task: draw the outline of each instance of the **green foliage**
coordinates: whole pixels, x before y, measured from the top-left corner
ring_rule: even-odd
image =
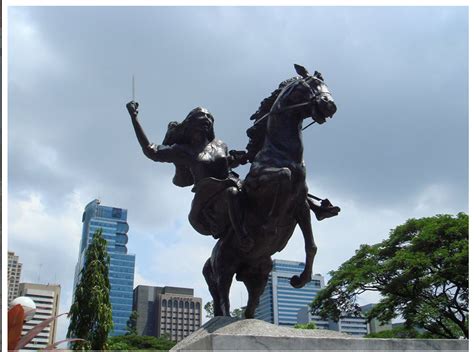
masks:
[[[426,332],[424,333],[418,331],[414,328],[410,328],[403,326],[399,326],[401,327],[396,327],[390,330],[387,330],[376,333],[372,333],[365,336],[367,338],[422,338],[426,339],[427,338],[431,338],[435,337],[431,334]]]
[[[294,328],[297,329],[317,329],[316,325],[312,322],[308,322],[310,323],[299,323],[294,325]]]
[[[204,306],[204,309],[206,313],[206,317],[209,318],[213,318],[214,316],[214,305],[213,301],[209,301],[211,302],[207,302]],[[245,309],[239,308],[237,308],[230,312],[230,316],[232,317],[239,318],[243,318],[244,316]]]
[[[80,278],[74,293],[74,300],[69,313],[70,323],[68,330],[67,337],[81,338],[87,341],[85,344],[81,342],[72,344],[73,349],[84,349],[103,350],[107,349],[107,340],[109,332],[113,329],[112,310],[109,295],[110,288],[109,277],[109,272],[110,258],[107,252],[107,243],[102,234],[102,230],[98,229],[94,235],[92,240],[85,253],[85,264],[80,274]]]
[[[243,318],[244,316],[244,310],[240,308],[237,308],[235,309],[231,312],[230,313],[231,317],[239,318]]]
[[[137,333],[136,327],[138,316],[137,310],[136,312],[135,310],[131,312],[129,319],[126,324],[127,335],[136,335]]]
[[[374,245],[362,245],[353,257],[341,265],[338,270],[331,272],[332,277],[326,288],[319,292],[312,305],[312,311],[322,317],[338,320],[342,312],[355,315],[361,311],[356,302],[357,295],[369,291],[377,291],[384,297],[368,314],[367,319],[377,318],[384,323],[400,314],[405,319],[407,328],[418,326],[423,328],[435,336],[443,338],[457,338],[461,336],[468,337],[468,215],[460,212],[456,217],[445,215],[410,220],[391,231],[388,239]]]
[[[108,345],[110,350],[160,350],[162,351],[171,349],[176,343],[175,342],[163,337],[159,338],[151,336],[127,335],[119,336],[110,337],[108,341]]]
[[[214,310],[213,301],[209,301],[211,302],[207,302],[204,306],[204,309],[206,313],[206,317],[209,318],[213,318],[214,316]]]

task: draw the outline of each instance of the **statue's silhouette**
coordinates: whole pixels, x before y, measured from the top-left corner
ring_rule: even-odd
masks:
[[[173,183],[181,187],[194,185],[192,190],[195,194],[189,216],[189,220],[194,229],[203,235],[211,235],[218,240],[209,259],[205,263],[203,273],[213,299],[215,316],[229,315],[229,291],[235,273],[237,280],[243,281],[248,291],[248,301],[245,313],[245,318],[252,318],[272,268],[271,256],[284,248],[298,223],[304,235],[306,258],[304,271],[298,276],[293,276],[290,281],[293,287],[302,287],[311,280],[313,260],[317,249],[313,237],[310,215],[310,210],[314,211],[318,220],[337,215],[340,209],[334,206],[326,199],[322,200],[308,193],[303,155],[302,130],[303,119],[311,117],[317,123],[322,124],[336,112],[336,105],[320,73],[316,72],[311,76],[303,66],[294,65],[299,76],[284,81],[268,98],[263,100],[258,110],[251,118],[255,122],[247,131],[249,142],[245,151],[228,150],[226,144],[214,137],[214,117],[205,109],[200,107],[193,109],[181,123],[171,121],[162,145],[150,144],[137,119],[139,103],[132,101],[127,105],[137,137],[145,155],[154,161],[174,163],[176,170]],[[231,168],[251,161],[251,169],[242,182]]]

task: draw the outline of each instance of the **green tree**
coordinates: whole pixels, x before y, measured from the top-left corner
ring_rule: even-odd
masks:
[[[244,316],[244,312],[245,310],[241,308],[237,308],[235,309],[231,312],[230,313],[231,317],[239,318],[243,318]]]
[[[129,319],[126,324],[127,335],[137,335],[137,331],[136,327],[138,316],[137,310],[136,312],[134,309],[130,315]]]
[[[177,343],[166,338],[161,337],[159,338],[151,336],[127,335],[118,336],[110,337],[108,341],[108,346],[110,350],[158,350],[162,351],[170,349]]]
[[[204,306],[204,309],[206,313],[206,317],[209,318],[213,318],[214,316],[214,310],[213,301],[209,301],[211,302],[207,302]]]
[[[209,301],[211,302],[207,302],[204,306],[204,309],[206,313],[206,317],[209,318],[213,318],[214,316],[214,308],[213,301]],[[243,308],[237,308],[230,312],[230,316],[232,317],[239,318],[243,318],[244,316],[245,309]]]
[[[365,336],[367,338],[413,338],[433,338],[433,335],[429,333],[424,333],[417,331],[414,327],[408,328],[404,326],[394,327],[393,329],[381,331],[377,333],[371,333]]]
[[[310,323],[298,323],[294,325],[294,328],[297,329],[317,329],[316,325],[312,322],[308,322]]]
[[[109,275],[109,270],[110,258],[107,252],[107,243],[102,234],[102,229],[98,229],[95,233],[92,240],[85,253],[85,262],[83,268],[80,273],[80,278],[74,293],[74,300],[69,313],[70,323],[66,337],[74,337],[84,339],[88,341],[86,344],[80,343],[73,344],[73,349],[84,349],[103,350],[107,349],[107,340],[109,332],[113,329],[112,310],[109,295],[110,290]]]
[[[353,257],[341,265],[339,269],[330,273],[332,277],[326,288],[319,292],[312,304],[312,312],[326,318],[338,320],[342,313],[359,314],[360,308],[356,302],[357,295],[369,291],[377,291],[382,295],[382,299],[367,315],[368,319],[376,318],[385,323],[399,315],[405,319],[407,328],[418,326],[426,330],[436,337],[449,338],[468,337],[468,215],[460,212],[456,217],[449,215],[441,215],[418,219],[411,219],[391,231],[388,239],[374,245],[362,245]]]

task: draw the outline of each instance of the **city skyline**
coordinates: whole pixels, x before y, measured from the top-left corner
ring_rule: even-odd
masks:
[[[202,322],[203,312],[202,298],[194,296],[194,289],[190,288],[176,287],[172,287],[168,286],[162,287],[139,285],[133,290],[133,310],[137,312],[136,329],[138,335],[161,337],[168,335],[171,340],[178,342],[200,328]]]
[[[8,138],[8,249],[19,255],[23,263],[22,281],[36,282],[39,268],[47,268],[40,281],[60,283],[62,288],[60,313],[68,311],[72,297],[72,278],[81,236],[81,217],[84,207],[93,197],[128,209],[130,229],[129,251],[136,254],[135,285],[192,287],[203,302],[211,301],[201,270],[216,241],[195,233],[186,220],[192,196],[189,188],[178,188],[171,183],[174,167],[147,161],[137,143],[124,105],[132,98],[131,79],[135,76],[135,96],[140,105],[140,120],[153,143],[162,141],[169,120],[182,120],[192,108],[202,104],[215,116],[216,135],[227,143],[230,149],[243,149],[247,142],[245,131],[250,125],[249,117],[280,82],[295,75],[294,62],[322,73],[338,105],[338,113],[324,125],[304,130],[305,157],[310,191],[342,208],[339,217],[313,223],[318,251],[313,269],[326,278],[363,243],[373,244],[387,238],[390,230],[410,218],[468,211],[468,71],[467,8],[459,7],[379,7],[201,7],[127,7],[10,7],[8,13]],[[285,250],[273,258],[304,261],[304,244],[298,228]],[[231,294],[231,309],[246,305],[246,291],[241,283],[234,282]],[[64,336],[67,325],[64,318],[58,327],[58,337]],[[244,177],[248,166],[235,170]]]
[[[18,296],[30,298],[36,306],[35,313],[32,318],[24,323],[22,330],[22,336],[26,335],[33,329],[44,321],[59,314],[58,310],[60,302],[61,289],[61,285],[56,285],[21,282]],[[57,341],[56,334],[58,322],[54,319],[50,324],[42,329],[23,349],[28,350],[36,350],[43,349]]]
[[[17,297],[18,297],[21,274],[22,263],[19,260],[19,256],[14,254],[14,252],[8,250],[8,262],[7,281],[8,289],[7,287],[8,297],[7,302],[9,305],[11,301]]]
[[[132,311],[135,261],[135,255],[128,253],[127,248],[129,227],[127,221],[127,209],[101,204],[100,200],[94,199],[88,203],[85,207],[82,219],[83,226],[78,258],[75,271],[73,289],[78,284],[85,261],[85,255],[88,247],[97,231],[101,231],[103,237],[107,242],[107,252],[110,259],[110,263],[108,273],[109,277],[110,289],[109,297],[112,310],[113,330],[110,332],[111,336],[124,335],[127,331],[127,322]]]
[[[254,317],[277,325],[290,326],[294,326],[297,322],[299,309],[311,303],[316,295],[325,285],[324,278],[321,274],[313,273],[311,280],[303,287],[298,289],[290,286],[290,279],[295,275],[300,275],[305,266],[304,262],[277,259],[273,259],[272,269],[266,284],[265,289],[260,298],[260,302]]]

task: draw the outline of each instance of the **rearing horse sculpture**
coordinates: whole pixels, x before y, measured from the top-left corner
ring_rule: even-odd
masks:
[[[306,182],[306,173],[303,157],[302,126],[304,118],[311,117],[321,125],[336,112],[336,106],[320,74],[310,75],[302,66],[296,66],[297,72],[300,76],[281,83],[279,88],[268,98],[263,101],[259,109],[252,117],[256,122],[248,131],[250,141],[247,147],[249,160],[253,163],[244,182],[245,205],[244,226],[255,242],[253,251],[245,252],[236,249],[228,238],[220,239],[214,247],[211,258],[206,262],[203,272],[214,300],[216,315],[229,315],[229,291],[233,276],[244,283],[248,291],[248,301],[245,313],[245,318],[252,318],[272,268],[271,256],[285,247],[298,223],[304,236],[306,254],[305,267],[301,275],[292,277],[291,282],[292,287],[302,287],[311,280],[313,260],[317,250],[313,237],[310,215],[310,208],[317,209],[308,194]],[[321,217],[337,214],[339,208],[328,206],[328,214],[320,213]]]
[[[257,112],[250,118],[256,121],[247,132],[250,139],[246,152],[228,151],[226,145],[214,136],[213,128],[214,118],[205,108],[195,108],[182,123],[171,122],[162,145],[156,145],[148,141],[137,119],[139,103],[131,102],[127,105],[137,137],[146,156],[155,161],[174,163],[176,167],[175,184],[182,187],[192,185],[195,195],[189,217],[190,223],[199,233],[212,236],[218,239],[211,256],[204,265],[203,273],[213,299],[215,316],[230,315],[229,293],[234,275],[245,284],[248,291],[248,301],[245,313],[245,318],[253,318],[272,267],[271,256],[284,248],[298,223],[304,236],[306,258],[303,273],[292,277],[290,282],[293,287],[301,288],[311,280],[313,260],[317,250],[313,236],[310,215],[310,210],[314,211],[318,220],[337,215],[340,209],[333,206],[327,199],[323,200],[308,194],[303,156],[302,129],[303,120],[310,117],[320,125],[336,112],[336,105],[320,73],[310,74],[303,66],[294,65],[299,76],[285,81],[267,98],[263,100]],[[248,174],[242,183],[231,169],[248,161],[252,163]]]

